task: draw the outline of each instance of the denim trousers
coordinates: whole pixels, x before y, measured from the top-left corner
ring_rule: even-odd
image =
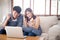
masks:
[[[24,34],[24,35],[31,36],[40,36],[42,32],[41,27],[37,28],[39,29],[35,29],[32,27],[22,27]]]

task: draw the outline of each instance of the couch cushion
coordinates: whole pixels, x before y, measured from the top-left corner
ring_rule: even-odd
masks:
[[[49,40],[54,40],[60,39],[56,37],[60,37],[60,25],[54,25],[54,26],[50,28],[48,32],[49,38]],[[56,39],[56,38],[57,38],[58,39]]]
[[[42,30],[42,32],[48,32],[48,29],[53,25],[58,23],[57,16],[40,16],[40,23]]]
[[[46,33],[42,33],[40,37],[44,37],[44,40],[48,40],[48,34]]]

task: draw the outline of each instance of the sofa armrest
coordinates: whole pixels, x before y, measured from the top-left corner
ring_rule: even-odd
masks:
[[[54,25],[53,27],[49,28],[48,35],[49,38],[47,39],[52,40],[56,40],[56,37],[60,35],[60,26],[58,25]]]
[[[42,40],[48,40],[48,34],[46,33],[42,33],[40,37],[41,37],[45,38]]]

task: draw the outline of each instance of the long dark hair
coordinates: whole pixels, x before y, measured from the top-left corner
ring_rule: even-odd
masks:
[[[31,20],[26,16],[27,15],[26,12],[28,11],[32,14],[32,18],[35,19],[36,17],[33,13],[32,9],[31,8],[27,8],[25,11],[25,19],[26,17],[27,22]]]

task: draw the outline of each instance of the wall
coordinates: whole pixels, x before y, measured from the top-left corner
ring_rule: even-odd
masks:
[[[8,15],[6,14],[11,13],[11,0],[0,0],[0,24],[2,21],[3,16]]]

